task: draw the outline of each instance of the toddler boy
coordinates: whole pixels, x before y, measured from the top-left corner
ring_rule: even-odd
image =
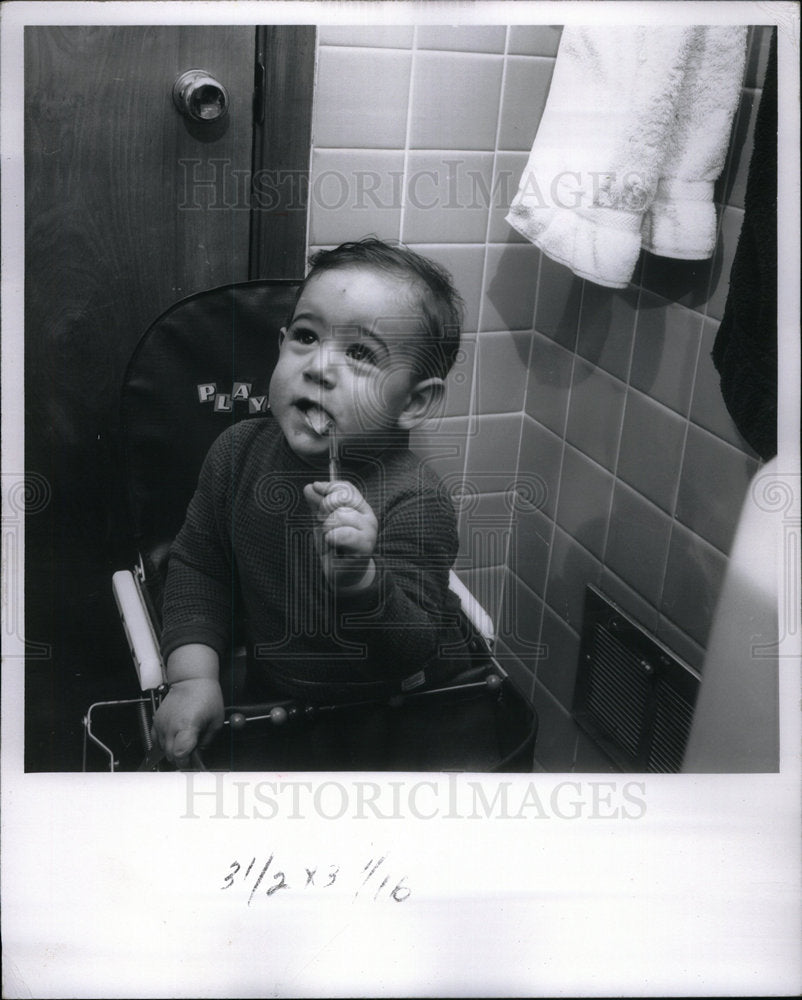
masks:
[[[460,300],[444,270],[406,248],[368,239],[317,254],[301,287],[289,325],[281,331],[279,358],[270,383],[270,417],[240,422],[219,436],[209,452],[184,524],[172,548],[165,594],[162,646],[170,689],[155,717],[154,732],[168,759],[180,765],[224,724],[219,665],[230,654],[233,608],[243,615],[250,647],[251,688],[319,704],[367,701],[445,682],[467,666],[456,598],[447,587],[458,544],[454,511],[437,478],[408,451],[408,433],[442,401],[445,378],[459,350]]]

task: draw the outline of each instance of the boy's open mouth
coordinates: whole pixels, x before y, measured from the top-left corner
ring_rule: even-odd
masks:
[[[325,409],[315,402],[308,399],[299,399],[295,404],[297,408],[301,411],[307,424],[314,433],[319,436],[325,436],[333,426],[334,422],[332,418]]]

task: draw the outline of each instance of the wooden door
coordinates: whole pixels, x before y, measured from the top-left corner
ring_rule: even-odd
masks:
[[[249,187],[254,143],[254,75],[257,29],[253,26],[84,26],[25,28],[26,386],[26,471],[47,478],[51,498],[46,508],[28,518],[26,526],[26,637],[32,645],[26,672],[26,768],[33,770],[71,769],[78,764],[81,716],[88,698],[130,695],[131,675],[110,588],[110,573],[129,555],[121,512],[117,441],[118,386],[133,347],[150,322],[171,303],[196,291],[249,277],[249,247],[252,240]],[[191,68],[205,69],[227,88],[231,107],[222,122],[192,124],[173,105],[172,86],[179,74]],[[302,244],[291,259],[303,260]]]

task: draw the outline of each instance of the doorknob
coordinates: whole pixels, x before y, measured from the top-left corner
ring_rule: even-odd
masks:
[[[218,121],[228,113],[229,97],[226,88],[206,71],[199,69],[190,69],[178,76],[173,86],[173,101],[180,112],[192,122],[209,122]]]

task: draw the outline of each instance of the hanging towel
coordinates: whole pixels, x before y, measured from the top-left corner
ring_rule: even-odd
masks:
[[[777,454],[777,395],[778,391],[777,296],[777,59],[775,30],[771,40],[763,90],[755,125],[753,154],[750,161],[744,203],[744,219],[730,275],[730,284],[723,317],[714,342],[712,358],[721,379],[721,389],[725,404],[739,432],[762,459],[768,460]]]
[[[563,31],[547,102],[529,159],[506,221],[550,257],[596,283],[621,289],[629,283],[642,247],[664,256],[694,259],[709,258],[715,247],[716,220],[712,186],[722,170],[744,73],[746,26],[618,27],[567,27]]]

